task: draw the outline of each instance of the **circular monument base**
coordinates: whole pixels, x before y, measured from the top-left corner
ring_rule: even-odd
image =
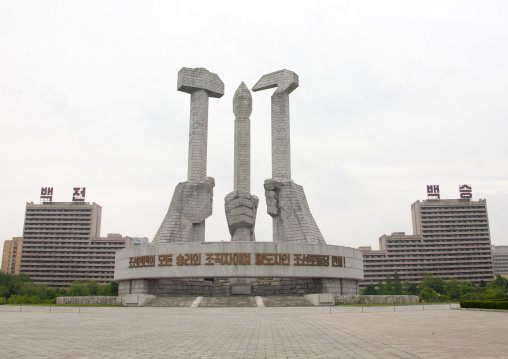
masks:
[[[333,293],[341,295],[358,295],[358,283],[363,281],[363,263],[361,251],[343,246],[281,242],[183,242],[181,243],[156,244],[129,248],[117,251],[115,262],[115,281],[119,281],[119,295],[142,294],[161,296],[183,296],[187,295],[206,296],[251,295],[269,296],[280,295],[297,295],[317,293]]]

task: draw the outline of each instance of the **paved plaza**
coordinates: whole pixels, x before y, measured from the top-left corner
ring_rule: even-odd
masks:
[[[190,308],[52,307],[50,314],[48,307],[26,307],[0,306],[0,357],[5,358],[269,358],[473,358],[508,358],[507,330],[508,326],[508,313],[449,309],[449,305],[426,307],[397,307],[395,313],[392,307],[365,308],[362,314],[361,308],[349,307],[258,308]]]

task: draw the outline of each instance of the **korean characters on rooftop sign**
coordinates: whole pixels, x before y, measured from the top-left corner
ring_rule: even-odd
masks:
[[[42,187],[41,189],[40,202],[43,203],[48,202],[52,202],[53,192],[53,187]]]
[[[439,185],[427,185],[427,193],[428,199],[440,199],[440,196]]]
[[[471,199],[472,197],[472,189],[471,185],[462,184],[464,185],[459,185],[460,200],[461,199]]]
[[[74,187],[73,190],[72,202],[84,202],[85,200],[85,196],[86,188],[84,187]]]

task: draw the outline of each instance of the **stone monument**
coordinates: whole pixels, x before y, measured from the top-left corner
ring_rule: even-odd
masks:
[[[206,176],[207,168],[208,111],[208,103],[209,97],[216,98],[222,97],[224,93],[224,84],[218,76],[203,68],[192,69],[183,67],[178,74],[178,83],[177,90],[191,94],[188,163],[188,177],[186,182],[179,183],[175,190],[167,213],[153,240],[153,243],[194,242],[203,242],[205,238],[205,221],[212,213],[214,178]]]
[[[272,175],[264,184],[268,213],[273,219],[273,242],[255,241],[254,229],[259,198],[250,193],[250,117],[252,110],[252,97],[246,85],[242,82],[233,96],[233,111],[235,116],[234,175],[234,190],[225,197],[225,208],[231,241],[205,242],[205,221],[212,213],[214,179],[207,176],[207,152],[208,98],[221,98],[224,93],[224,84],[217,75],[203,68],[182,68],[178,74],[178,90],[191,94],[191,101],[188,164],[188,179],[177,185],[167,213],[151,244],[118,250],[115,259],[115,280],[119,282],[119,295],[125,297],[127,303],[140,305],[153,296],[215,296],[248,295],[264,296],[326,293],[323,297],[358,294],[358,283],[363,280],[363,260],[360,250],[341,246],[327,245],[311,213],[302,187],[291,180],[289,95],[299,84],[299,77],[293,71],[283,70],[262,76],[252,90],[258,91],[276,87],[271,99]]]
[[[246,85],[242,82],[235,93],[233,100],[233,111],[235,116],[234,135],[234,191],[228,194],[225,199],[225,208],[228,225],[232,241],[255,241],[254,229],[259,198],[250,194],[250,115],[252,111],[252,97]]]
[[[326,243],[310,211],[303,188],[291,180],[290,129],[290,117],[289,94],[299,86],[299,78],[293,71],[281,70],[261,77],[252,90],[257,91],[273,88],[277,88],[271,98],[271,125],[272,147],[272,178],[266,180],[264,185],[267,204],[267,212],[273,219],[273,242],[297,242],[322,244]]]

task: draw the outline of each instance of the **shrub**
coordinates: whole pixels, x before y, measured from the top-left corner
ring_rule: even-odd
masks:
[[[471,308],[492,309],[503,309],[508,310],[508,301],[501,301],[489,300],[483,301],[469,300],[465,300],[460,302],[461,309],[462,308]]]
[[[41,303],[41,299],[37,296],[36,295],[30,296],[13,295],[7,300],[7,304],[17,304],[21,303],[26,304],[37,304]]]
[[[0,305],[2,305],[6,304],[6,298],[0,297]]]
[[[420,296],[419,294],[421,300],[427,302],[433,302],[438,300],[438,295],[435,290],[434,290],[430,288],[425,288],[420,292]]]

